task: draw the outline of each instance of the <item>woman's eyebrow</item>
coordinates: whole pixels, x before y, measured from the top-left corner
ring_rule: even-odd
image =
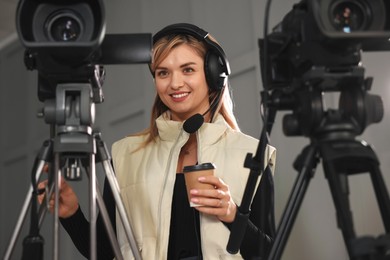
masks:
[[[181,68],[186,67],[192,65],[196,65],[196,63],[194,62],[189,62],[184,64],[183,64],[180,66]]]
[[[180,64],[180,68],[182,68],[192,65],[197,65],[197,63],[193,62],[189,62],[185,63],[181,65]],[[156,70],[165,70],[169,69],[167,67],[159,66],[154,69]]]

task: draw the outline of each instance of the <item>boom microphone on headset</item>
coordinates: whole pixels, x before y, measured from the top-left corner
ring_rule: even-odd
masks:
[[[203,125],[204,121],[204,116],[198,113],[189,118],[184,122],[183,127],[184,131],[190,134],[194,133],[195,132]]]
[[[218,94],[218,95],[213,101],[209,108],[208,107],[207,111],[202,114],[200,114],[198,113],[190,117],[184,122],[183,127],[184,131],[190,134],[194,133],[203,125],[204,121],[204,115],[205,115],[210,111],[214,110],[220,101],[222,96],[223,88]]]

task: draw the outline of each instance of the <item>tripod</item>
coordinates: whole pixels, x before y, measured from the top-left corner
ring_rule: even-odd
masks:
[[[390,259],[389,251],[390,249],[390,202],[389,195],[380,171],[378,158],[372,148],[364,142],[355,139],[355,135],[348,131],[340,131],[339,133],[333,125],[328,128],[328,132],[324,127],[324,131],[312,138],[310,144],[304,148],[302,152],[297,158],[294,164],[294,168],[299,172],[283,214],[277,231],[273,246],[269,255],[269,260],[280,259],[283,250],[310,181],[314,174],[318,161],[322,159],[323,166],[326,178],[327,178],[337,214],[338,226],[341,230],[350,259],[357,260],[367,259],[372,260]],[[351,210],[348,198],[348,181],[347,177],[351,175],[363,173],[367,171],[370,175],[386,233],[377,238],[369,237],[357,237],[355,233]]]
[[[56,99],[46,100],[44,110],[45,121],[57,126],[56,133],[51,139],[45,141],[35,161],[33,183],[28,192],[23,207],[4,257],[5,260],[10,258],[31,202],[34,202],[33,191],[36,190],[35,184],[40,178],[44,165],[49,164],[54,164],[53,177],[48,193],[44,196],[50,197],[54,194],[55,205],[54,210],[53,242],[54,246],[52,259],[57,260],[59,256],[59,206],[59,182],[63,172],[68,179],[76,179],[80,177],[82,167],[86,169],[89,180],[89,208],[90,236],[90,259],[96,259],[96,232],[97,206],[99,209],[116,259],[123,259],[122,255],[101,194],[97,186],[95,166],[96,161],[102,163],[103,168],[115,200],[117,211],[119,215],[135,259],[141,259],[119,192],[119,186],[116,180],[111,164],[111,160],[105,144],[98,133],[93,133],[91,128],[94,118],[94,101],[102,98],[95,95],[101,91],[101,80],[96,78],[99,68],[97,66],[88,69],[92,69],[92,83],[61,83],[56,86]],[[38,215],[40,228],[47,210],[43,202]],[[40,257],[40,253],[32,252],[22,253],[31,259]],[[31,250],[32,245],[25,247]]]

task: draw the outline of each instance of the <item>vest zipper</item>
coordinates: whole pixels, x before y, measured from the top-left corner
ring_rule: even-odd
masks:
[[[161,236],[161,229],[162,203],[167,183],[168,175],[172,166],[173,165],[168,162],[172,161],[173,153],[178,144],[178,143],[182,136],[184,131],[185,130],[181,129],[180,133],[174,144],[171,149],[169,154],[168,161],[165,171],[164,182],[161,190],[161,194],[159,200],[158,210],[158,214],[157,233],[156,249],[155,253],[156,257],[160,251],[160,247],[161,245],[160,241],[162,241]],[[177,167],[177,162],[176,165]]]

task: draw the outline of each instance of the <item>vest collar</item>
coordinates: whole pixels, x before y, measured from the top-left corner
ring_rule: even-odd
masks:
[[[183,122],[178,121],[174,121],[170,119],[170,112],[166,112],[159,116],[156,120],[156,124],[159,132],[159,136],[161,140],[166,141],[175,141],[179,136],[182,132],[185,136],[190,135],[183,130]],[[203,124],[198,131],[198,135],[202,137],[203,144],[212,144],[216,142],[230,127],[224,119],[222,115],[218,114],[212,123],[203,123]]]

